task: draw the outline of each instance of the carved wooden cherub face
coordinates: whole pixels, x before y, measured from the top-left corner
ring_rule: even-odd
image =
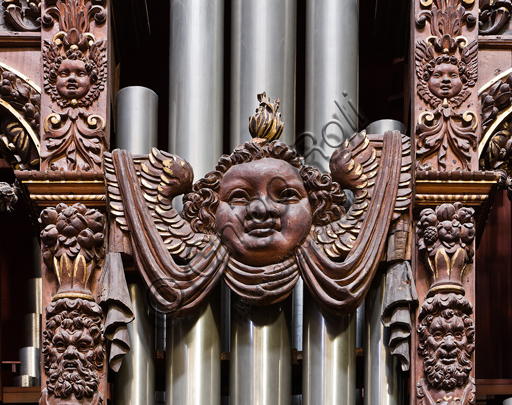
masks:
[[[285,161],[272,158],[267,158],[231,167],[223,177],[219,192],[220,202],[216,214],[216,229],[223,242],[235,259],[252,266],[263,266],[279,262],[291,253],[305,238],[310,230],[312,222],[312,211],[306,190],[298,169]]]
[[[91,78],[89,73],[86,68],[84,61],[77,59],[74,60],[70,59],[64,59],[60,65],[57,72],[56,88],[59,95],[67,99],[78,99],[84,97],[89,91],[91,84]]]
[[[436,64],[427,84],[429,89],[434,95],[440,99],[450,98],[454,97],[460,93],[463,87],[463,84],[460,77],[458,66],[451,63],[443,63],[439,64]]]

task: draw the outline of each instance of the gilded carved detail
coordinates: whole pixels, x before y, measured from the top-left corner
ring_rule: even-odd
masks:
[[[294,149],[275,139],[282,128],[276,102],[271,104],[264,95],[259,95],[260,107],[250,121],[250,131],[255,139],[236,148],[232,154],[222,156],[214,170],[192,185],[192,167],[180,157],[154,149],[148,156],[133,158],[129,152],[118,150],[104,156],[110,209],[121,229],[130,239],[134,257],[158,307],[176,317],[188,316],[200,305],[221,277],[249,305],[265,305],[278,302],[288,297],[301,274],[318,303],[328,311],[337,314],[348,314],[355,310],[367,292],[383,251],[390,222],[399,218],[410,202],[410,150],[408,138],[395,131],[378,136],[367,136],[363,131],[344,143],[333,156],[330,163],[331,173],[322,173],[316,168],[303,164]],[[346,211],[342,205],[345,199],[342,187],[355,191],[357,201]],[[185,192],[183,217],[171,206],[172,198]]]
[[[2,5],[4,8],[4,16],[5,20],[15,31],[28,32],[36,32],[41,30],[41,1],[39,0],[22,2],[21,0],[3,0]]]
[[[474,324],[471,318],[473,311],[472,305],[466,297],[463,285],[463,275],[467,265],[473,261],[473,242],[476,234],[473,217],[474,209],[463,207],[461,203],[439,205],[435,210],[429,208],[422,211],[417,226],[419,256],[431,273],[431,281],[428,296],[420,308],[417,329],[419,340],[418,353],[423,359],[423,371],[425,377],[419,380],[417,386],[417,397],[420,404],[431,405],[444,401],[449,404],[475,404],[475,381],[470,375],[472,368],[472,356],[475,346],[475,333]]]
[[[416,153],[417,157],[417,169],[422,170],[471,170],[472,156],[477,144],[478,117],[472,110],[457,111],[470,96],[477,80],[477,62],[478,40],[470,42],[463,35],[463,27],[475,25],[476,17],[466,9],[473,6],[473,1],[451,0],[429,0],[420,2],[424,9],[418,15],[416,23],[419,29],[427,26],[431,34],[427,39],[416,41],[415,58],[418,96],[424,101],[426,109],[419,114],[416,127],[417,143]]]
[[[42,18],[43,27],[50,29],[57,22],[59,30],[50,41],[43,40],[43,70],[44,88],[54,104],[52,111],[44,120],[44,136],[45,150],[41,155],[43,165],[53,170],[75,170],[86,171],[101,169],[101,156],[106,147],[105,132],[105,118],[89,110],[105,88],[107,73],[107,43],[105,39],[98,39],[90,32],[92,20],[98,26],[106,23],[105,1],[70,0],[46,1],[47,7]]]
[[[479,7],[480,11],[479,18],[479,35],[489,35],[498,34],[503,27],[510,21],[510,17],[512,10],[512,2],[509,0],[479,0]]]
[[[48,268],[54,271],[58,284],[56,293],[46,309],[46,324],[43,333],[43,341],[42,352],[44,360],[44,370],[47,377],[46,386],[41,393],[40,404],[44,405],[63,402],[100,405],[104,399],[98,389],[100,384],[100,374],[104,367],[105,343],[104,339],[103,312],[100,306],[95,302],[91,289],[91,281],[96,269],[100,267],[105,255],[104,248],[105,219],[103,214],[94,209],[87,209],[82,203],[71,206],[62,203],[53,208],[48,208],[42,211],[39,221],[41,225],[42,258]]]

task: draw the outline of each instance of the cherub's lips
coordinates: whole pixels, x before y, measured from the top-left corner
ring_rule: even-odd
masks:
[[[75,83],[68,83],[66,87],[69,90],[76,90],[78,89],[78,85]]]
[[[251,236],[256,237],[266,237],[272,235],[281,231],[281,226],[278,220],[268,220],[263,222],[257,222],[253,221],[246,223],[244,228],[244,232]]]

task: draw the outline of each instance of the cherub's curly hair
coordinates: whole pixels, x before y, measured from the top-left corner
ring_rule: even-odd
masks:
[[[184,197],[183,216],[190,222],[194,232],[215,233],[215,214],[220,202],[218,193],[224,174],[233,166],[266,158],[271,158],[283,160],[299,170],[302,179],[312,208],[313,218],[313,225],[325,225],[339,219],[344,212],[342,205],[346,198],[345,194],[338,183],[332,181],[330,174],[321,172],[315,167],[303,165],[299,159],[295,150],[289,147],[284,143],[276,140],[269,143],[263,141],[259,143],[251,141],[237,147],[231,155],[224,155],[220,158],[215,170],[207,174],[194,184],[192,191]]]
[[[428,81],[432,75],[436,66],[436,65],[447,64],[451,64],[457,67],[460,79],[463,84],[466,84],[468,81],[466,64],[460,60],[457,56],[453,55],[452,56],[444,54],[438,56],[427,63],[424,70],[424,75],[423,80]]]

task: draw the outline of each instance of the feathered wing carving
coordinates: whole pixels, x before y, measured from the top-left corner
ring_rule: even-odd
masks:
[[[428,75],[425,71],[426,66],[431,60],[435,58],[434,48],[425,41],[421,40],[416,42],[415,59],[416,73],[418,78],[417,91],[419,96],[428,104],[435,108],[441,103],[441,100],[433,95],[428,88],[426,78]]]
[[[463,48],[461,52],[461,67],[465,67],[465,76],[467,80],[464,84],[463,88],[459,94],[451,100],[454,106],[457,107],[461,105],[471,94],[471,90],[470,88],[475,86],[478,76],[478,61],[477,57],[478,51],[478,41],[474,40]]]
[[[172,198],[188,190],[192,184],[193,174],[190,165],[178,157],[154,149],[147,159],[135,158],[127,151],[117,150],[105,155],[105,175],[108,187],[110,211],[123,231],[130,232],[133,254],[139,270],[146,282],[159,309],[176,317],[184,317],[190,315],[203,301],[220,279],[228,258],[227,252],[216,236],[199,234],[194,233],[187,222],[181,218],[171,204]],[[191,259],[187,265],[178,265],[172,255],[184,259]],[[135,166],[140,166],[138,173]]]
[[[312,294],[320,304],[330,312],[343,315],[353,312],[360,304],[364,298],[378,266],[383,251],[390,222],[399,217],[402,211],[408,209],[411,194],[409,169],[411,164],[409,139],[396,131],[390,131],[381,136],[367,136],[364,132],[356,134],[333,154],[330,164],[333,180],[354,191],[354,203],[343,218],[326,226],[313,229],[307,241],[297,252],[297,259],[301,273]]]

